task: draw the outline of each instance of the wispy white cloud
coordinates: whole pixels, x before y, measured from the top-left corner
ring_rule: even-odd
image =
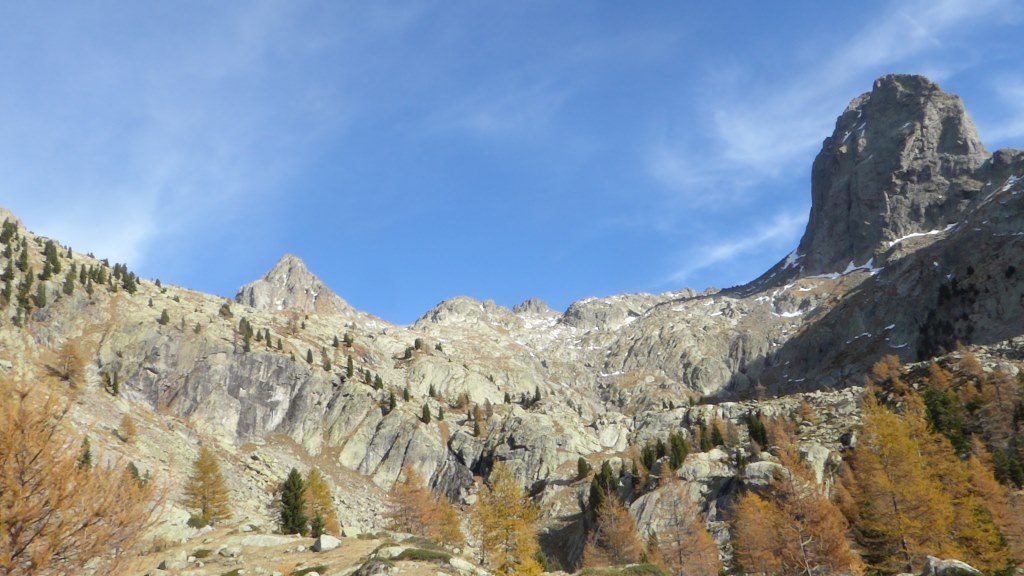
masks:
[[[155,242],[181,241],[207,234],[210,228],[229,225],[271,194],[271,183],[289,170],[295,158],[283,152],[298,149],[322,125],[332,125],[315,106],[317,87],[275,86],[270,62],[287,57],[280,41],[292,24],[288,5],[274,2],[255,2],[244,11],[206,12],[209,27],[140,17],[132,26],[153,26],[127,35],[85,25],[70,32],[51,48],[44,39],[35,71],[21,68],[17,73],[24,86],[36,83],[45,88],[36,93],[24,89],[0,99],[0,116],[16,119],[0,137],[0,170],[7,176],[0,186],[0,198],[38,232],[58,238],[76,248],[142,268]],[[23,56],[39,39],[24,35],[7,38]],[[51,201],[44,204],[31,197],[45,194]],[[40,28],[60,34],[60,25]],[[66,18],[96,16],[91,11]],[[0,61],[0,69],[18,64]]]
[[[679,258],[683,262],[662,284],[684,285],[695,273],[744,256],[771,252],[790,245],[798,238],[806,223],[806,214],[800,213],[781,212],[776,214],[767,222],[755,228],[750,234],[733,236],[726,240],[697,246]]]
[[[680,138],[667,142],[662,139],[652,144],[646,157],[649,175],[675,194],[689,201],[707,202],[709,193],[729,201],[762,184],[806,170],[811,157],[830,130],[839,108],[857,92],[866,90],[873,76],[900,66],[941,77],[953,73],[958,63],[942,50],[945,37],[978,33],[977,22],[989,23],[992,16],[1010,5],[1009,0],[918,0],[912,3],[894,2],[881,15],[836,45],[836,49],[779,84],[752,84],[741,69],[708,78],[708,88],[695,105],[706,112],[710,136],[696,139]],[[752,200],[756,195],[743,194]]]

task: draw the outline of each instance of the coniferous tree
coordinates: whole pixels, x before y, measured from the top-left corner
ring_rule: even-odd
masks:
[[[37,291],[34,300],[35,306],[38,308],[42,308],[46,307],[47,303],[47,297],[45,285],[46,284],[40,283],[37,286]]]
[[[396,406],[396,399],[393,391],[389,393],[388,406],[388,413],[394,410]]]
[[[313,538],[318,538],[326,532],[326,522],[322,515],[317,511],[310,522],[310,536]]]
[[[307,363],[312,364],[313,362],[313,357],[311,349],[307,349],[306,359]]]
[[[857,485],[863,504],[858,527],[869,552],[867,559],[870,564],[883,570],[907,571],[927,554],[943,554],[950,551],[949,533],[955,518],[951,497],[929,472],[920,445],[912,438],[907,422],[877,403],[874,393],[868,392],[865,396],[863,411],[864,433],[858,443],[853,462]]]
[[[304,536],[307,534],[308,520],[305,511],[304,482],[300,473],[293,467],[281,487],[279,508],[280,514],[280,531],[285,534],[300,534]]]
[[[492,567],[494,574],[528,576],[536,576],[543,571],[536,558],[539,547],[537,540],[536,525],[539,511],[516,482],[509,468],[499,461],[491,472],[488,485],[481,491],[474,509],[474,520],[480,536],[481,547],[486,556],[487,564]]]
[[[644,555],[644,547],[637,534],[636,524],[628,508],[617,500],[613,499],[606,502],[598,511],[596,524],[588,539],[583,551],[582,562],[584,567],[619,566],[640,563]]]
[[[340,535],[341,527],[337,515],[327,478],[317,468],[313,466],[307,474],[304,484],[306,509],[306,516],[312,520],[310,530],[314,538],[324,533]],[[316,518],[320,518],[321,526],[319,532],[315,529]]]
[[[169,314],[167,309],[163,309],[161,314],[158,320],[158,324],[165,325],[169,324],[170,320]]]
[[[405,386],[403,390],[403,400],[407,402],[410,401],[410,392],[408,386]]]
[[[429,405],[426,403],[424,403],[422,409],[422,419],[423,423],[428,424],[431,422],[431,413]]]
[[[578,478],[585,478],[590,472],[592,468],[588,461],[582,456],[579,456],[577,463],[577,472]]]
[[[681,433],[677,432],[672,432],[669,436],[668,457],[669,455],[669,465],[672,470],[676,470],[682,465],[689,453],[690,447]]]
[[[90,442],[88,436],[87,436],[82,439],[81,447],[77,463],[79,469],[88,471],[92,469],[93,463]]]
[[[350,379],[354,376],[354,362],[350,354],[347,358],[346,371],[346,377]]]
[[[224,478],[220,471],[216,457],[208,447],[203,445],[197,458],[193,464],[192,472],[185,485],[183,505],[193,512],[192,524],[199,526],[205,525],[226,519],[231,515],[229,500],[229,492]]]
[[[69,271],[62,286],[62,290],[64,294],[69,296],[73,294],[75,286],[75,275],[73,271]]]
[[[55,394],[45,394],[46,385],[41,382],[31,388],[15,384],[5,377],[0,382],[0,482],[0,574],[11,575],[44,574],[121,574],[125,568],[120,562],[137,554],[136,544],[148,530],[156,505],[151,501],[152,491],[134,480],[124,463],[108,468],[101,466],[90,469],[91,454],[85,459],[79,449],[79,439],[71,436],[74,425],[68,416],[70,407]]]

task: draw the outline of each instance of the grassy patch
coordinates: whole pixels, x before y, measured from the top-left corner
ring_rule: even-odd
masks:
[[[230,571],[222,573],[220,576],[240,576],[240,569],[235,569]]]
[[[198,549],[193,551],[191,555],[197,559],[204,559],[210,556],[214,552],[210,549]]]
[[[326,565],[319,565],[295,570],[291,574],[291,576],[304,576],[307,574],[314,572],[323,573],[327,570],[328,566]]]
[[[411,546],[422,549],[430,550],[443,551],[443,547],[438,543],[427,538],[417,536],[404,541],[402,544]]]
[[[448,562],[451,558],[451,554],[440,550],[427,549],[421,548],[408,548],[400,553],[394,560],[420,561],[427,562]]]
[[[625,567],[614,567],[588,568],[578,572],[582,576],[666,576],[665,572],[660,568],[651,564],[639,564]]]

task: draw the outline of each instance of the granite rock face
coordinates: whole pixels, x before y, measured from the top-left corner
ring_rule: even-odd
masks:
[[[294,255],[285,254],[264,277],[240,288],[235,298],[236,302],[262,310],[293,310],[305,313],[330,314],[342,314],[354,311],[345,301],[332,291],[317,277],[309,271],[303,261]]]

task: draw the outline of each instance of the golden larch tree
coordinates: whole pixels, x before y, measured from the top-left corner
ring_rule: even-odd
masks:
[[[665,480],[664,491],[658,503],[663,517],[668,519],[667,526],[657,534],[661,555],[671,574],[678,576],[717,576],[722,567],[717,546],[707,530],[704,520],[696,504],[690,501],[676,474],[669,474]]]
[[[402,472],[401,480],[395,483],[389,493],[390,506],[386,512],[386,516],[390,521],[392,529],[418,535],[430,537],[432,529],[438,527],[440,520],[439,509],[435,506],[433,495],[419,475],[409,466],[405,466]]]
[[[474,518],[481,540],[481,548],[485,554],[487,563],[493,568],[494,573],[512,576],[535,576],[543,571],[535,557],[539,549],[536,531],[536,522],[540,512],[516,482],[510,469],[499,461],[491,472],[488,485],[482,488],[474,510]]]
[[[313,467],[308,471],[304,486],[307,518],[311,521],[319,515],[324,523],[324,528],[328,534],[340,535],[341,528],[331,493],[331,489],[327,479],[317,467]]]
[[[858,528],[863,544],[868,550],[867,559],[877,569],[888,572],[910,571],[928,554],[953,556],[959,552],[950,537],[955,518],[952,497],[931,473],[919,443],[912,436],[912,431],[907,422],[878,403],[873,392],[869,390],[865,395],[862,417],[863,433],[853,457],[853,468],[860,500]]]
[[[733,541],[737,559],[745,573],[767,576],[782,573],[782,555],[779,551],[785,547],[781,525],[783,521],[781,512],[774,502],[762,498],[754,492],[747,492],[739,498],[735,508],[732,521]]]
[[[154,482],[140,483],[129,474],[126,467],[118,463],[109,469],[102,467],[86,468],[77,466],[79,439],[68,434],[65,422],[70,406],[52,395],[37,405],[31,400],[28,386],[17,387],[8,382],[0,382],[0,575],[35,575],[84,573],[86,564],[97,573],[116,573],[122,561],[137,552],[140,537],[149,526],[159,501],[155,496]]]
[[[450,549],[462,547],[465,543],[465,537],[462,531],[460,518],[458,512],[445,495],[441,494],[438,499],[436,504],[439,509],[439,516],[440,520],[437,530],[437,539],[444,546]]]
[[[582,560],[584,567],[613,566],[641,563],[645,553],[644,547],[638,536],[636,523],[627,507],[614,498],[610,498],[599,508],[595,526],[585,545]]]
[[[193,464],[192,473],[185,486],[183,503],[186,507],[194,512],[194,516],[204,524],[213,523],[230,517],[231,513],[229,501],[229,492],[215,455],[207,446],[203,445],[200,449],[199,455]]]

